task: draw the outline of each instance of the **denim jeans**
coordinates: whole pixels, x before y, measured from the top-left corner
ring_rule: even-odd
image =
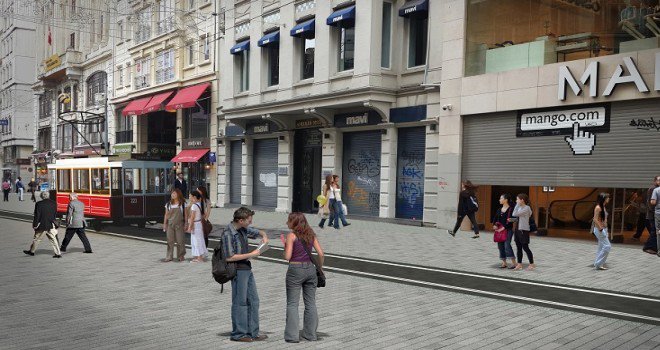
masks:
[[[232,326],[231,339],[237,340],[246,337],[255,338],[259,336],[259,300],[255,280],[252,271],[239,269],[235,278],[231,281],[232,289],[232,306],[231,310],[232,322]]]
[[[315,266],[311,263],[303,263],[301,264],[290,264],[286,276],[286,290],[287,298],[286,321],[284,339],[291,341],[299,341],[299,314],[298,309],[300,296],[302,288],[304,307],[305,305],[302,335],[305,339],[313,341],[317,340],[318,317],[315,299],[317,281],[316,270]]]
[[[654,215],[655,219],[656,237],[656,247],[659,248],[660,248],[660,230],[656,229],[659,227],[660,227],[660,214],[656,214]],[[658,256],[660,256],[660,252],[659,251]]]
[[[645,243],[644,247],[643,248],[644,250],[648,250],[657,251],[658,249],[658,244],[657,246],[658,241],[656,233],[655,219],[647,219],[646,221],[647,229],[649,233],[649,237]]]
[[[611,246],[608,236],[608,232],[607,228],[600,230],[596,227],[594,227],[594,233],[598,241],[598,248],[596,258],[594,263],[594,267],[598,268],[603,266],[608,256]]]
[[[504,260],[508,258],[512,258],[515,259],[515,256],[511,243],[513,236],[513,231],[508,229],[507,234],[507,240],[504,242],[496,242],[498,243],[499,255],[501,260]]]
[[[338,229],[339,227],[339,221],[341,220],[343,226],[347,226],[347,222],[344,215],[342,203],[341,201],[337,201],[333,199],[330,199],[330,205],[332,205],[334,209],[334,220],[330,220],[329,224],[332,223],[334,227],[334,228]]]

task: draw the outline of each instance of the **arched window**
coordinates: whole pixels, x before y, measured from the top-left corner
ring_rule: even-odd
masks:
[[[98,71],[90,76],[87,80],[87,91],[86,104],[88,107],[96,104],[95,95],[99,93],[106,93],[107,87],[107,76],[106,72],[102,71]]]

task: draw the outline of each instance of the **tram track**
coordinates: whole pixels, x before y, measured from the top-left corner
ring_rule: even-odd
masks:
[[[436,289],[558,309],[656,325],[660,325],[660,298],[657,297],[543,282],[478,273],[410,264],[351,256],[326,253],[324,269],[330,272]],[[100,231],[89,230],[100,234],[161,244],[165,244],[165,238],[161,231],[153,228],[140,228],[127,226],[107,227]],[[282,256],[282,247],[273,247],[257,259],[275,263],[286,264]],[[31,222],[32,215],[0,210],[0,218]],[[217,238],[210,237],[209,252],[217,245]],[[275,239],[280,233],[270,230],[269,235]]]

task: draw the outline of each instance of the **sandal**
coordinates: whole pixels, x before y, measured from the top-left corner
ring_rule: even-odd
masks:
[[[476,239],[480,238],[480,235],[474,235],[472,238],[472,239]]]
[[[522,270],[522,266],[515,266],[517,267],[513,268],[513,270]]]
[[[171,259],[165,259],[161,262],[170,262],[173,260]]]
[[[505,264],[501,264],[500,267],[501,269],[505,269],[509,267]]]

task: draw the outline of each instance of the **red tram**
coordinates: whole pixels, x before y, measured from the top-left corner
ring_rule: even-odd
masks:
[[[55,177],[54,181],[57,194],[57,206],[58,214],[66,214],[70,192],[76,192],[80,201],[85,204],[85,217],[93,219],[91,223],[93,227],[100,228],[103,221],[111,221],[117,224],[128,224],[135,223],[142,227],[149,221],[161,221],[163,216],[163,204],[168,200],[174,178],[173,163],[164,161],[152,161],[130,160],[112,161],[105,157],[95,158],[61,159],[47,167]]]

